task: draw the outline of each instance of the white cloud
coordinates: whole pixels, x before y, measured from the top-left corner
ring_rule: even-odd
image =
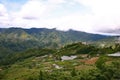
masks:
[[[91,8],[92,11],[91,16],[93,16],[94,20],[92,24],[95,26],[91,26],[92,28],[98,31],[101,31],[106,29],[107,30],[111,29],[110,30],[114,29],[112,30],[116,29],[120,29],[119,24],[120,26],[120,4],[119,6],[120,0],[74,0],[80,3],[81,4],[85,5],[87,7]]]
[[[83,15],[85,16],[78,14],[69,14],[71,15],[64,16],[60,18],[56,18],[51,20],[51,19],[46,22],[50,22],[47,24],[54,25],[57,29],[64,30],[73,29],[77,30],[86,31],[91,31],[90,27],[85,28],[87,27],[84,26],[92,26],[91,22],[92,24],[91,16],[87,15]]]
[[[16,12],[12,12],[11,15],[11,19],[12,19],[10,24],[13,26],[15,25],[16,26],[32,27],[38,27],[42,26],[43,28],[43,26],[48,28],[52,26],[54,27],[56,25],[50,25],[51,23],[49,25],[49,23],[51,21],[47,20],[50,18],[47,18],[53,14],[49,14],[53,11],[59,6],[57,5],[64,3],[64,0],[56,0],[58,1],[54,0],[49,0],[46,2],[45,2],[41,0],[29,0],[28,2],[23,5],[22,6],[21,10]],[[48,22],[45,21],[50,21]]]
[[[0,4],[0,26],[7,26],[9,23],[9,16],[7,12],[7,10],[3,4]]]
[[[28,4],[23,5],[22,10],[23,11],[21,11],[24,16],[32,16],[38,18],[36,17],[40,17],[40,15],[44,14],[44,12],[46,8],[46,6],[45,6],[41,3],[38,1],[31,1],[27,3]]]
[[[32,24],[36,24],[36,20],[42,19],[42,18],[45,14],[46,9],[46,5],[42,4],[43,3],[39,0],[29,0],[27,3],[23,4],[20,10],[16,12],[12,12],[10,13],[11,17],[11,20],[10,25],[12,26],[14,26],[25,27],[23,28],[27,27],[25,28],[31,27],[34,25]],[[39,21],[37,24],[40,23]]]
[[[19,13],[18,11],[19,16],[24,17],[30,17],[39,18],[46,12],[44,12],[46,8],[47,7],[40,2],[41,1],[35,0],[31,0],[33,1],[28,1],[27,3],[23,5],[20,11]]]
[[[0,16],[7,16],[6,11],[7,13],[5,6],[2,4],[0,4]]]
[[[16,26],[31,27],[41,27],[52,28],[56,27],[57,29],[64,30],[72,29],[84,31],[91,32],[103,32],[109,30],[114,30],[120,29],[120,4],[119,6],[120,1],[118,0],[27,0],[29,1],[22,5],[21,9],[15,12],[14,11],[9,13],[9,15],[4,5],[0,4],[0,14],[2,17],[0,16],[0,23],[8,23],[12,26]],[[81,10],[76,10],[76,12],[72,12],[66,15],[63,15],[64,11],[60,11],[59,12],[60,7],[65,8],[65,5],[70,4],[74,7],[76,4],[77,6],[79,2],[80,3],[79,6],[83,6],[88,10],[83,13]],[[60,16],[55,16],[56,11],[59,11],[58,14],[60,14]],[[67,11],[68,7],[66,10]]]
[[[63,0],[48,0],[48,3],[57,4],[65,3],[67,1]]]

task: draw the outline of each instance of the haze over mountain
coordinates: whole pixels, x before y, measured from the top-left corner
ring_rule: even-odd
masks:
[[[0,54],[6,55],[5,53],[9,54],[11,53],[24,51],[24,50],[32,48],[58,48],[64,45],[75,42],[85,42],[100,41],[98,40],[109,38],[110,36],[101,35],[97,34],[94,34],[83,32],[73,30],[65,31],[60,31],[55,29],[39,28],[24,29],[22,28],[0,28]]]
[[[56,28],[59,30],[67,30],[71,29],[93,33],[98,33],[116,35],[116,34],[119,35],[120,23],[120,4],[119,6],[120,1],[118,0],[1,0],[0,3],[0,27],[5,28],[3,27],[8,27],[13,26],[25,28],[30,28],[34,26],[35,26],[38,28],[48,28],[53,29],[51,28]]]
[[[120,0],[0,0],[0,80],[112,80],[120,80],[120,22]]]

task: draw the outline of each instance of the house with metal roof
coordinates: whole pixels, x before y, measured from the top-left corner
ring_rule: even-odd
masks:
[[[108,55],[108,56],[113,57],[120,57],[120,52],[115,52],[117,53],[109,54]]]

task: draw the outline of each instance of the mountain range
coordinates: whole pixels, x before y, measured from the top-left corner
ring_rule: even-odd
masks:
[[[120,73],[120,69],[117,68],[120,66],[120,59],[119,57],[115,58],[107,56],[108,54],[115,53],[120,51],[120,44],[115,44],[115,41],[119,41],[119,36],[117,37],[94,34],[78,31],[73,30],[65,31],[60,31],[55,29],[37,28],[26,29],[20,28],[0,28],[0,80],[52,80],[102,80],[108,80],[112,79],[116,80],[120,79],[119,75]],[[110,44],[113,42],[113,43],[112,47]]]
[[[62,31],[54,29],[56,28],[51,29],[43,28],[33,28],[29,29],[19,28],[0,28],[0,54],[4,55],[6,53],[11,53],[23,51],[27,49],[34,48],[58,48],[64,45],[75,42],[90,42],[97,41],[109,38],[111,37],[109,36],[97,34],[93,34],[79,31],[73,30],[71,29],[67,31]]]

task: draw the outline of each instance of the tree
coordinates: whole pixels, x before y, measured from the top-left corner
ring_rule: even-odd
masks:
[[[44,80],[43,77],[43,73],[40,69],[39,78],[39,80]]]
[[[103,56],[102,56],[97,60],[96,65],[96,67],[102,71],[104,71],[105,65],[104,67],[106,60],[107,62],[107,58]]]
[[[78,75],[77,74],[75,68],[73,68],[71,72],[71,76],[73,77]]]

